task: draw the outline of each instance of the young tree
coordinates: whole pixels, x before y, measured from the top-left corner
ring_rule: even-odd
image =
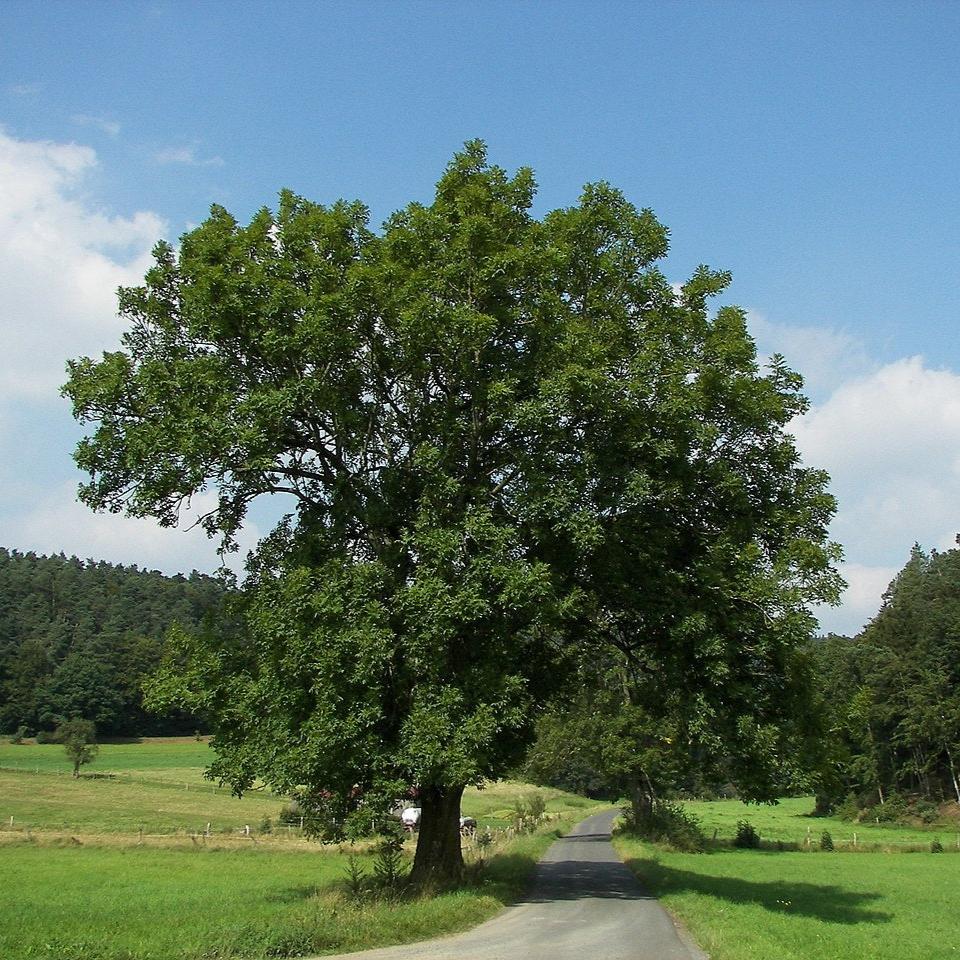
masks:
[[[68,758],[73,765],[73,778],[79,778],[81,766],[92,762],[95,758],[99,749],[96,739],[96,732],[95,725],[90,721],[82,719],[73,719],[61,723],[56,730],[56,738],[63,744]]]
[[[175,249],[161,242],[144,286],[120,291],[120,308],[130,324],[119,351],[72,362],[66,392],[79,419],[96,425],[75,456],[90,478],[79,494],[91,507],[174,523],[192,496],[210,489],[217,504],[201,521],[229,549],[253,499],[270,493],[290,498],[291,512],[252,558],[236,630],[212,628],[200,636],[176,632],[152,701],[204,710],[216,719],[214,774],[242,791],[259,779],[339,816],[362,804],[366,814],[415,786],[424,809],[413,874],[419,879],[457,877],[462,869],[457,818],[463,786],[499,775],[522,754],[538,711],[584,647],[613,644],[629,660],[634,677],[654,676],[675,688],[693,735],[740,738],[746,745],[744,771],[752,771],[789,687],[791,650],[810,623],[803,604],[833,597],[838,586],[825,530],[833,509],[823,473],[802,468],[785,425],[804,408],[799,379],[776,357],[769,372],[759,370],[741,310],[706,308],[729,279],[702,267],[678,294],[654,264],[667,250],[667,230],[605,183],[586,187],[578,206],[533,219],[534,177],[489,166],[482,143],[472,142],[448,165],[430,205],[412,203],[373,234],[360,203],[313,204],[284,191],[276,214],[262,209],[245,228],[219,207]]]

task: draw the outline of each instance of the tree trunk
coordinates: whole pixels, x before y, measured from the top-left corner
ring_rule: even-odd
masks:
[[[638,827],[652,815],[654,798],[652,790],[644,787],[639,776],[629,778],[629,790],[634,822],[634,826]]]
[[[464,786],[423,786],[420,791],[421,814],[418,841],[410,880],[417,885],[446,886],[457,883],[462,879],[464,865],[461,847],[460,820],[460,807]]]

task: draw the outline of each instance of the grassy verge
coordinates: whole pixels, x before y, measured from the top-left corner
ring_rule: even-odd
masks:
[[[0,955],[7,960],[216,960],[237,957],[259,958],[345,951],[429,938],[462,930],[491,916],[521,894],[535,863],[563,825],[555,823],[539,832],[498,844],[470,887],[431,898],[351,900],[344,891],[345,859],[337,849],[223,849],[214,844],[185,848],[67,846],[23,842],[0,847],[0,866],[9,891],[0,918]],[[361,864],[370,869],[370,854],[354,850]]]
[[[890,956],[902,960],[943,960],[960,956],[960,919],[955,908],[956,890],[960,881],[960,857],[917,853],[817,853],[728,850],[697,855],[666,852],[621,835],[614,843],[641,881],[682,921],[713,960],[873,960]]]

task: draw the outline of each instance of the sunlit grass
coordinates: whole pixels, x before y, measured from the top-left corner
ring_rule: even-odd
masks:
[[[647,887],[682,920],[713,960],[877,960],[943,960],[960,956],[960,917],[956,910],[956,891],[960,882],[960,856],[924,853],[819,853],[731,850],[701,854],[670,853],[621,836],[616,841],[617,848]]]

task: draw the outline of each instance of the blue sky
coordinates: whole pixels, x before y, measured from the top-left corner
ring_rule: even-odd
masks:
[[[833,532],[845,547],[850,588],[842,608],[822,614],[823,627],[853,632],[877,610],[880,594],[915,542],[945,550],[960,528],[960,350],[955,330],[960,312],[960,183],[960,6],[952,3],[574,3],[28,3],[6,0],[0,14],[0,366],[0,543],[25,549],[60,550],[170,570],[214,567],[215,553],[196,532],[158,531],[147,522],[95,516],[71,501],[77,477],[68,455],[79,433],[57,391],[66,357],[103,350],[117,341],[112,289],[141,277],[153,239],[177,236],[218,201],[244,219],[285,186],[314,199],[361,198],[378,221],[411,199],[427,199],[444,164],[465,139],[481,136],[497,164],[534,167],[540,187],[537,211],[573,203],[585,181],[607,179],[659,215],[673,235],[667,274],[679,282],[701,261],[733,271],[734,283],[723,300],[747,307],[761,353],[780,351],[806,376],[814,408],[794,429],[806,460],[831,471],[841,506]]]

